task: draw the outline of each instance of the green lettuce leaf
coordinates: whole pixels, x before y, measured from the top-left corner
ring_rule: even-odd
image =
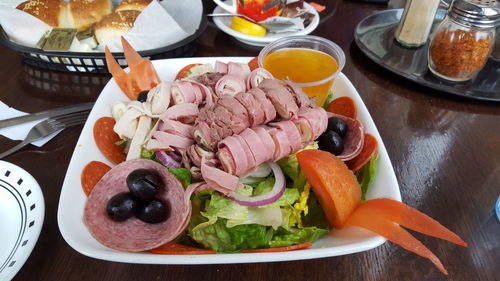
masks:
[[[356,172],[356,176],[358,181],[359,182],[361,187],[362,193],[361,201],[365,201],[366,199],[366,195],[369,187],[371,183],[374,179],[376,175],[378,168],[378,154],[376,154],[370,159],[371,160],[367,163]]]
[[[168,168],[168,171],[175,176],[175,177],[183,182],[184,182],[185,186],[189,186],[191,183],[191,173],[188,169],[184,168]]]
[[[328,232],[328,230],[315,227],[306,227],[304,228],[275,234],[269,243],[269,247],[273,248],[276,247],[284,247],[302,243],[309,241],[309,242],[313,242],[317,240],[324,234]]]

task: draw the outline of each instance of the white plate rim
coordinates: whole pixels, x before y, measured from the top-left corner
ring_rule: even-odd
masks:
[[[80,182],[80,175],[84,165],[93,160],[97,160],[112,165],[97,149],[93,141],[91,132],[95,120],[103,116],[110,116],[111,101],[124,101],[128,100],[112,79],[104,88],[97,100],[82,131],[71,159],[62,188],[59,203],[57,219],[62,236],[69,245],[77,251],[90,257],[111,261],[132,263],[153,264],[213,264],[267,262],[298,260],[337,256],[369,250],[383,244],[386,240],[382,237],[365,230],[353,227],[341,230],[335,230],[324,236],[309,249],[280,253],[272,253],[192,255],[157,255],[146,253],[136,253],[120,252],[107,248],[96,241],[87,230],[82,220],[84,203],[86,198],[82,190]],[[396,177],[385,147],[376,127],[361,98],[354,87],[344,74],[340,73],[333,86],[336,97],[343,96],[349,96],[353,98],[358,106],[358,118],[365,126],[365,131],[373,135],[379,143],[379,171],[368,193],[366,198],[377,198],[384,197],[402,201]],[[206,57],[202,58],[183,58],[152,61],[162,80],[172,81],[176,74],[183,66],[193,63],[212,63],[218,60],[225,62],[231,61],[245,63],[249,61],[252,57]]]
[[[38,240],[43,225],[45,212],[45,204],[43,195],[40,186],[33,176],[19,166],[6,161],[0,160],[0,187],[9,192],[12,196],[11,198],[16,200],[20,208],[20,220],[21,218],[19,233],[15,245],[11,246],[11,251],[7,259],[0,261],[0,280],[9,280],[13,278],[22,267],[32,252]],[[12,231],[8,226],[2,225],[3,232],[7,230]]]
[[[304,2],[304,6],[307,11],[313,13],[315,16],[312,22],[303,30],[296,32],[289,32],[277,34],[263,36],[263,37],[244,34],[236,31],[231,28],[229,24],[230,24],[231,17],[213,17],[213,20],[216,26],[225,33],[231,36],[240,41],[251,45],[258,46],[264,46],[269,43],[283,37],[290,36],[302,35],[306,35],[310,33],[316,29],[320,21],[320,17],[317,11],[308,3]],[[218,6],[214,9],[213,13],[226,13],[228,12]]]

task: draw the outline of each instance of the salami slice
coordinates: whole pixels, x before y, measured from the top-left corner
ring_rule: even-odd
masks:
[[[336,156],[344,161],[350,160],[357,156],[361,151],[363,146],[364,138],[364,128],[362,124],[359,120],[354,119],[341,115],[328,112],[328,118],[332,117],[336,117],[340,118],[346,122],[347,126],[347,132],[343,139],[344,145],[344,149],[341,155]]]
[[[120,137],[112,130],[115,124],[115,120],[111,117],[102,117],[95,122],[93,129],[94,140],[97,146],[107,159],[113,163],[116,164],[120,163],[124,161],[126,157],[123,147],[116,145],[117,142],[121,141]]]
[[[171,241],[183,231],[189,218],[191,207],[189,201],[185,200],[185,192],[180,182],[161,165],[151,160],[139,159],[121,163],[108,172],[97,184],[89,196],[84,209],[84,221],[92,236],[102,244],[113,249],[132,252],[138,252],[152,249]],[[152,224],[146,223],[134,217],[122,222],[112,221],[107,214],[106,209],[109,200],[115,195],[122,192],[128,192],[126,181],[127,176],[136,169],[148,169],[158,173],[162,179],[165,185],[156,197],[164,202],[170,210],[168,219],[162,223]]]
[[[99,181],[106,173],[112,169],[111,167],[104,163],[99,161],[91,161],[86,165],[82,171],[81,178],[81,183],[84,193],[88,196]]]

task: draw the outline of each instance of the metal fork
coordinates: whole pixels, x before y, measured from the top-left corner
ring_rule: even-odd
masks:
[[[89,109],[84,111],[79,112],[53,117],[49,118],[36,124],[28,133],[28,134],[24,140],[15,146],[8,150],[0,154],[0,159],[1,159],[19,150],[28,144],[48,136],[54,133],[64,129],[75,125],[82,124],[86,121],[89,113]]]

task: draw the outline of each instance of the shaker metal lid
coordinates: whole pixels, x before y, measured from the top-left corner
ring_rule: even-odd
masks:
[[[470,26],[485,27],[494,27],[500,24],[500,6],[498,6],[498,2],[495,0],[456,0],[453,1],[449,10],[448,15],[453,19],[459,23]]]

